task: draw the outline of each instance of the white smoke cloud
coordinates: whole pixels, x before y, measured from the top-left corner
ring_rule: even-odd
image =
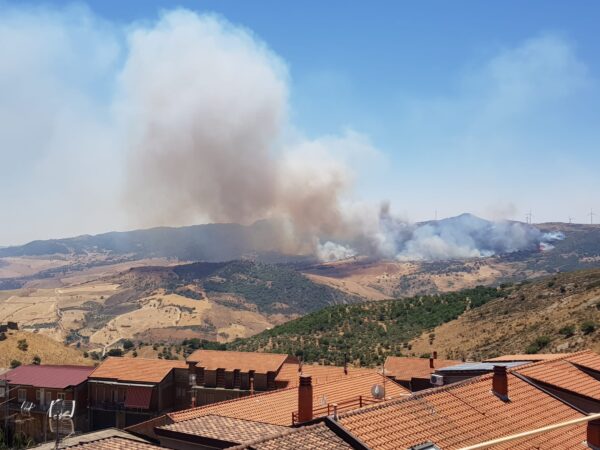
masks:
[[[533,248],[553,239],[542,236],[535,228],[508,222],[489,222],[470,216],[423,224],[413,224],[391,213],[389,205],[380,206],[356,201],[353,189],[363,167],[382,156],[365,135],[348,128],[341,133],[309,139],[297,134],[290,138],[295,127],[288,118],[290,77],[285,63],[252,33],[218,17],[179,10],[164,12],[156,22],[134,23],[122,28],[105,23],[83,7],[52,11],[42,8],[12,8],[0,14],[0,42],[11,42],[0,47],[0,119],[4,125],[0,134],[0,165],[20,169],[1,180],[0,210],[13,212],[12,222],[23,228],[43,217],[44,232],[53,236],[80,232],[81,228],[100,231],[133,223],[140,226],[185,224],[210,221],[250,223],[264,217],[282,225],[281,251],[314,254],[324,260],[342,259],[361,254],[387,258],[423,260],[478,257]],[[568,48],[555,57],[556,42],[542,42],[495,58],[484,72],[503,91],[536,97],[537,83],[528,82],[547,70],[545,65],[532,64],[529,76],[514,78],[511,64],[528,60],[528,53],[541,51],[550,68],[562,67],[571,75]],[[504,108],[501,97],[490,99],[486,117],[493,117]],[[16,178],[25,171],[33,173],[25,182]],[[29,208],[21,208],[12,198],[24,199]],[[563,75],[543,85],[553,89]]]

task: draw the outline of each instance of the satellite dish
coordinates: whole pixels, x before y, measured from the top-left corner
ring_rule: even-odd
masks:
[[[371,391],[372,397],[378,399],[383,399],[384,397],[384,389],[380,384],[376,384],[372,386]]]

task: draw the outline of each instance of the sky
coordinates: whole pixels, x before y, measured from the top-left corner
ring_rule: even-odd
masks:
[[[386,203],[405,220],[418,221],[470,212],[486,218],[523,220],[530,209],[534,222],[557,221],[590,222],[590,209],[600,212],[600,47],[596,44],[600,6],[596,1],[458,2],[236,1],[99,1],[81,2],[0,2],[0,245],[14,245],[32,240],[152,226],[235,220],[243,222],[280,209],[281,192],[303,190],[311,180],[297,176],[298,161],[310,160],[303,173],[317,173],[324,191],[335,185],[342,203]],[[188,129],[164,121],[167,113],[184,122],[188,116],[202,122],[205,116],[213,131],[225,127],[214,142],[221,158],[204,167],[167,167],[164,156],[175,146],[195,151],[194,145],[178,140]],[[224,175],[215,167],[237,158],[236,147],[225,142],[231,127],[258,153],[261,145],[282,156],[272,160],[265,154],[234,191],[218,183],[254,163],[240,155],[240,163]],[[272,191],[269,182],[261,187],[260,170],[272,163],[298,184]],[[221,80],[201,78],[205,69],[223,61],[222,54],[229,54]],[[202,165],[208,155],[199,152],[197,160],[182,151],[180,159]],[[196,172],[209,181],[203,186],[185,184]],[[151,130],[158,120],[160,149]],[[250,193],[252,202],[229,202]],[[172,74],[199,74],[193,81]],[[240,74],[230,85],[224,83],[230,74]],[[208,194],[220,203],[206,206]],[[192,30],[189,40],[177,28]],[[262,120],[249,130],[254,117]],[[197,109],[209,101],[211,109]],[[246,204],[253,213],[240,212]],[[243,101],[232,94],[238,89]]]

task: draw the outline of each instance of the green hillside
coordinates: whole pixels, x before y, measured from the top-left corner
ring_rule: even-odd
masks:
[[[350,362],[366,366],[381,364],[387,355],[399,355],[410,350],[408,342],[425,331],[457,318],[468,309],[479,307],[493,299],[502,297],[507,293],[502,289],[483,287],[458,292],[427,296],[420,296],[411,298],[346,305],[331,306],[265,331],[253,337],[237,340],[228,345],[231,350],[254,351],[260,350],[293,354],[302,357],[304,361],[343,364],[345,353]]]

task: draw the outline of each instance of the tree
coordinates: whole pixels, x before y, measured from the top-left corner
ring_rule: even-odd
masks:
[[[10,362],[10,368],[14,369],[15,368],[20,366],[21,364],[22,363],[18,360],[14,359]]]
[[[134,347],[134,343],[131,340],[127,339],[123,341],[123,347],[125,350],[129,350]]]
[[[41,363],[41,358],[37,355],[35,355],[32,360],[32,364],[35,365],[40,365]]]
[[[28,349],[28,344],[26,339],[20,339],[22,340],[18,340],[17,348],[22,351],[27,351]]]
[[[581,331],[586,335],[590,334],[594,332],[596,328],[596,326],[595,322],[591,321],[587,321],[583,322],[580,327]]]
[[[121,357],[123,356],[123,352],[122,349],[118,348],[113,348],[109,350],[107,354],[109,356],[117,357]]]

